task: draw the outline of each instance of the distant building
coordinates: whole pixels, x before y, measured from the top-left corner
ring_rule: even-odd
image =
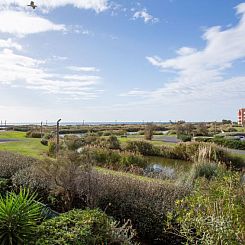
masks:
[[[243,108],[239,110],[238,113],[238,125],[245,125],[245,108]]]

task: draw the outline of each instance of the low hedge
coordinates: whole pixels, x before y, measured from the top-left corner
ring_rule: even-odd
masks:
[[[36,242],[36,245],[51,245],[49,244],[55,245],[76,244],[83,245],[106,244],[123,244],[127,245],[131,244],[131,234],[127,234],[127,228],[124,235],[118,231],[115,225],[116,223],[102,211],[96,209],[94,210],[73,210],[68,212],[49,220],[44,221],[38,228],[37,233],[39,238]]]

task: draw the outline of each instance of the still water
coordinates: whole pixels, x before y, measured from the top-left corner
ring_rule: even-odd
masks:
[[[150,177],[165,179],[174,179],[184,172],[185,173],[189,171],[193,163],[181,160],[169,159],[168,159],[160,157],[146,157],[147,160],[149,164],[148,165],[145,169],[144,175]]]

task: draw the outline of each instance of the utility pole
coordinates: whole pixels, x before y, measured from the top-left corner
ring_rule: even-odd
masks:
[[[56,158],[57,158],[59,150],[59,124],[61,120],[60,118],[57,122],[57,128],[56,126],[57,132],[57,136],[56,149]]]
[[[41,122],[41,128],[40,129],[41,137],[42,139],[43,131],[43,122]]]

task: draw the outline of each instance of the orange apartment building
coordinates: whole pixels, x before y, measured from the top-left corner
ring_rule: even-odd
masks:
[[[241,108],[243,109],[239,109],[238,114],[238,125],[245,125],[245,108]]]

